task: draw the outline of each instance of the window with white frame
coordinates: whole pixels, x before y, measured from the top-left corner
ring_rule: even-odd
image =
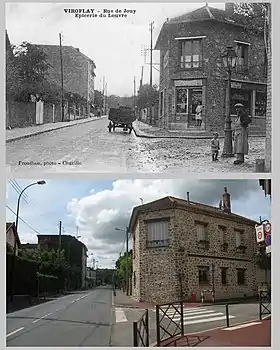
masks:
[[[240,247],[244,245],[244,231],[242,230],[235,229],[234,232],[235,230],[236,244],[236,248]]]
[[[206,224],[202,223],[196,223],[197,238],[198,242],[204,242],[208,241],[207,226]]]
[[[169,242],[168,227],[169,221],[165,220],[167,221],[158,221],[148,222],[147,225],[147,229],[148,233],[147,238],[147,246],[150,247],[163,247],[168,246]]]
[[[179,42],[179,46],[180,66],[182,68],[198,68],[201,66],[202,56],[202,39],[188,39],[184,40],[180,40]]]

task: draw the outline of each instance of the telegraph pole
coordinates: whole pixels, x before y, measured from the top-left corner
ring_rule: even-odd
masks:
[[[61,240],[62,226],[62,221],[59,221],[59,239],[58,250],[60,256],[61,248]]]
[[[129,277],[128,268],[128,250],[129,234],[129,229],[130,228],[126,227],[126,294],[129,295],[129,280],[128,275]]]
[[[103,75],[103,112],[105,115],[105,78]]]
[[[134,114],[135,116],[135,112],[136,102],[135,104],[136,96],[136,86],[135,75],[134,77],[134,83],[133,98],[134,110]]]
[[[141,89],[143,82],[143,68],[144,68],[142,65],[141,73],[140,86]]]
[[[62,42],[61,33],[59,33],[60,48],[60,52],[61,70],[61,120],[63,123],[64,119],[64,90],[63,73],[63,66],[62,49]]]
[[[153,46],[153,38],[152,38],[154,26],[154,21],[150,23],[150,28],[151,36],[150,41],[151,39],[150,44],[150,87],[152,87],[152,64],[153,56],[152,58]]]

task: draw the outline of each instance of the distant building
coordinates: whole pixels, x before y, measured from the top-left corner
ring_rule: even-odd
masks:
[[[27,250],[31,251],[32,249],[32,251],[38,249],[38,244],[36,243],[28,243],[24,244],[21,244],[21,250]]]
[[[15,223],[13,222],[6,222],[6,246],[7,252],[13,253],[14,251],[14,246],[16,246],[16,255],[18,255],[18,251],[21,247],[21,243],[18,235],[16,231]]]
[[[93,60],[85,55],[77,48],[70,46],[62,46],[62,52],[63,72],[64,88],[65,92],[74,93],[79,95],[87,101],[88,108],[94,105],[94,86],[95,70],[96,66]],[[49,69],[47,79],[52,83],[58,86],[61,86],[61,70],[60,49],[60,45],[34,45],[43,51],[47,56],[47,61],[51,66]]]
[[[65,254],[65,258],[68,262],[71,267],[77,269],[77,273],[78,277],[75,279],[73,288],[78,289],[84,288],[86,285],[86,273],[87,251],[87,247],[80,241],[76,237],[69,235],[61,235],[61,250],[64,250]],[[37,235],[38,239],[38,249],[53,249],[57,250],[59,247],[59,235],[50,235],[40,234],[42,235]]]
[[[228,75],[222,60],[222,54],[228,46],[232,46],[237,52],[237,67],[232,71],[231,88],[231,100],[230,113],[233,119],[237,115],[234,106],[237,102],[241,102],[248,113],[254,119],[248,130],[265,133],[267,74],[263,34],[253,34],[244,29],[247,22],[245,16],[233,14],[233,3],[226,3],[226,9],[222,10],[206,6],[166,21],[163,25],[154,48],[160,51],[160,81],[159,85],[160,95],[159,124],[167,129],[211,131],[223,131],[225,115],[227,111],[226,99],[228,95],[227,86]],[[202,114],[202,126],[196,126],[195,118],[196,108],[200,102],[204,107]]]
[[[96,279],[97,275],[96,270],[95,270],[91,267],[87,267],[86,274],[86,287],[88,288],[92,288],[96,286]]]
[[[129,227],[133,237],[133,272],[132,295],[139,301],[158,303],[173,302],[182,299],[186,301],[191,299],[193,294],[198,302],[203,291],[206,300],[211,300],[213,293],[216,300],[254,296],[258,295],[258,282],[259,270],[257,263],[257,246],[255,234],[255,221],[231,212],[231,206],[230,195],[226,188],[219,207],[215,207],[169,196],[134,208],[132,214]]]

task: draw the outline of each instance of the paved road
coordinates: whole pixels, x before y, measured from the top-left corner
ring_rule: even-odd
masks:
[[[39,347],[44,346],[78,346],[110,346],[111,330],[113,324],[112,301],[112,289],[108,288],[104,288],[91,291],[86,291],[77,293],[62,297],[50,302],[8,314],[6,317],[7,321],[6,336],[7,346],[35,346]]]
[[[255,159],[264,157],[264,138],[250,138],[250,150],[249,155],[245,157],[245,163],[239,166],[233,165],[234,158],[220,158],[220,162],[212,162],[209,140],[183,139],[148,139],[136,137],[134,133],[130,134],[119,129],[109,134],[107,127],[108,121],[106,117],[92,122],[53,131],[6,144],[6,161],[10,171],[18,173],[27,171],[33,175],[42,173],[42,169],[46,173],[73,173],[77,172],[88,173],[147,173],[156,173],[161,172],[171,174],[182,174],[184,177],[186,172],[204,173],[209,172],[226,172],[233,173],[255,172]],[[42,165],[19,165],[19,162],[38,162]],[[80,165],[69,165],[69,162],[80,162]],[[224,144],[221,140],[221,150]],[[68,163],[63,166],[63,161]]]
[[[119,129],[109,134],[107,126],[108,122],[107,117],[102,119],[91,122],[57,130],[8,143],[6,146],[6,162],[10,167],[13,172],[29,171],[42,173],[42,169],[45,173],[70,172],[86,172],[109,173],[116,173],[131,172],[137,170],[148,171],[149,165],[145,166],[145,160],[141,158],[141,151],[140,149],[141,139],[136,137],[133,132],[130,134]],[[19,163],[28,162],[39,163],[42,165],[19,165]],[[78,162],[81,164],[75,165],[69,165],[70,162]],[[63,162],[68,162],[66,166]]]

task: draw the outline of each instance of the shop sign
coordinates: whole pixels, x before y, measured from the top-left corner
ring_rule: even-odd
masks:
[[[231,88],[241,89],[242,88],[242,84],[239,82],[231,82]]]
[[[199,80],[175,80],[174,83],[175,86],[177,87],[181,86],[179,87],[185,86],[189,87],[198,86],[202,86],[203,84],[201,79]]]

